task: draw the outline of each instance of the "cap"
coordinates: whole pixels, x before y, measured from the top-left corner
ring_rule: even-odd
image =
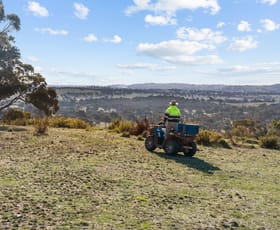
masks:
[[[178,105],[178,102],[177,104],[176,100],[172,100],[170,103],[170,105]]]

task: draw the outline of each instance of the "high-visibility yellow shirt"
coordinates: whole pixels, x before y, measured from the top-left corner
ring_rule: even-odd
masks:
[[[180,110],[176,105],[172,105],[167,108],[165,113],[169,115],[170,116],[180,116],[181,114],[180,115]]]

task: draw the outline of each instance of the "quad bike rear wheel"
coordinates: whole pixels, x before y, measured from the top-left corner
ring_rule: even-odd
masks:
[[[195,142],[190,142],[192,143],[188,144],[188,148],[184,148],[183,151],[184,155],[188,157],[191,157],[195,155],[197,148],[197,146]]]
[[[163,147],[166,154],[171,155],[175,155],[177,154],[179,150],[179,146],[178,142],[174,139],[169,139],[168,141],[167,139]]]

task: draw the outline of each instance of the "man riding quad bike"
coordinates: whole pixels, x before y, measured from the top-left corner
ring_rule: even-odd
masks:
[[[148,135],[145,140],[145,146],[148,151],[152,151],[158,148],[163,148],[166,154],[170,155],[174,155],[179,152],[183,152],[185,156],[191,157],[195,155],[197,148],[195,141],[196,134],[198,134],[199,130],[199,125],[186,124],[178,123],[176,129],[172,128],[166,134],[166,128],[162,122],[157,125],[154,125],[150,127]]]

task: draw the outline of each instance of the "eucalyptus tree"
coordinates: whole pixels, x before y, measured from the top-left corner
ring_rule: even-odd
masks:
[[[55,90],[47,87],[47,84],[44,78],[41,74],[35,72],[33,66],[28,64],[23,63],[20,59],[21,57],[20,50],[14,45],[15,39],[11,34],[12,32],[21,30],[19,29],[21,24],[20,19],[16,14],[5,14],[4,6],[2,0],[0,0],[0,111],[7,108],[11,105],[20,100],[26,103],[30,103],[39,109],[45,112],[46,115],[50,115],[51,111],[54,113],[58,111],[58,102]]]

